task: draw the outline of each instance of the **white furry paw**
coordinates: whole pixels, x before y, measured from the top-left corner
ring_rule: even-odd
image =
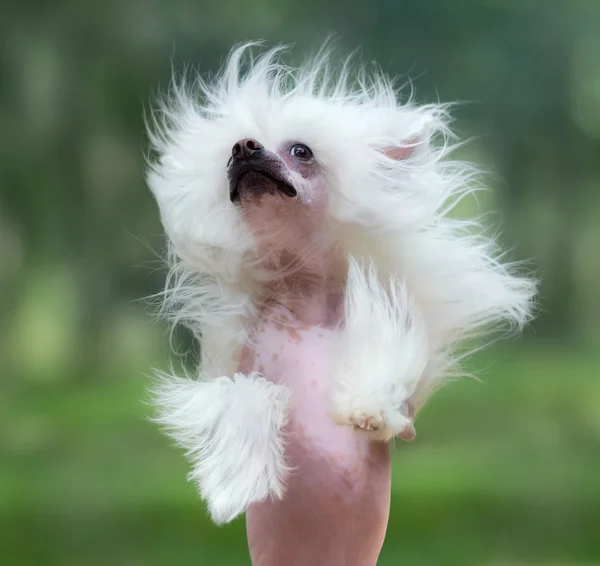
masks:
[[[249,375],[235,374],[233,378],[225,377],[202,380],[184,379],[173,376],[161,376],[161,381],[155,392],[155,403],[160,411],[156,421],[163,425],[171,437],[184,448],[193,468],[189,476],[197,485],[201,496],[206,502],[212,518],[217,524],[229,522],[245,511],[250,504],[271,497],[283,497],[288,469],[284,460],[283,429],[287,421],[289,390],[266,380],[256,372]]]
[[[417,307],[411,299],[404,284],[392,278],[385,282],[380,281],[374,265],[363,266],[350,257],[345,309],[347,323],[340,336],[334,369],[334,389],[332,397],[332,417],[337,424],[350,426],[379,440],[389,440],[396,436],[406,439],[414,438],[412,398],[424,373],[429,355],[426,329]]]
[[[373,411],[366,412],[358,410],[352,410],[342,413],[334,413],[333,418],[336,423],[343,426],[349,426],[358,432],[365,433],[374,440],[388,441],[395,437],[401,438],[405,440],[411,440],[415,438],[416,434],[413,423],[412,416],[407,416],[403,413],[410,411],[392,408],[387,410]]]

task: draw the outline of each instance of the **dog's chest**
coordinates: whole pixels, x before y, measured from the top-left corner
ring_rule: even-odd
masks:
[[[332,373],[338,333],[333,329],[295,324],[288,319],[283,323],[270,320],[260,323],[252,339],[253,350],[246,352],[242,361],[242,371],[258,371],[269,380],[289,387],[292,392],[290,404],[290,423],[289,427],[290,440],[302,444],[310,442],[312,450],[338,453],[345,458],[353,457],[367,445],[353,431],[335,425],[330,418],[330,396],[332,388]]]
[[[258,327],[252,341],[253,350],[248,349],[242,362],[241,371],[259,370],[268,380],[287,385],[292,391],[287,437],[286,458],[291,470],[283,500],[270,500],[252,505],[248,511],[248,532],[254,542],[251,546],[252,562],[259,565],[288,564],[292,566],[309,564],[348,565],[374,564],[382,544],[389,510],[390,473],[389,468],[389,447],[383,443],[375,443],[348,427],[336,425],[329,416],[333,366],[338,334],[334,329],[283,325],[265,321]]]

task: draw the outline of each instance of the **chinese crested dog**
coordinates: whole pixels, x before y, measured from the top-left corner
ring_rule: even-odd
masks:
[[[449,158],[454,145],[446,105],[401,102],[392,82],[379,71],[352,70],[350,63],[333,72],[326,52],[295,70],[282,65],[278,48],[253,58],[247,45],[234,49],[219,75],[174,85],[150,119],[150,139],[154,154],[147,180],[158,203],[169,246],[169,276],[163,304],[175,323],[185,323],[201,343],[201,362],[194,376],[162,375],[155,392],[160,422],[189,455],[192,477],[215,522],[225,523],[246,511],[250,552],[254,566],[310,565],[373,566],[381,549],[388,520],[390,493],[390,439],[415,437],[414,416],[436,389],[459,373],[458,360],[465,355],[464,341],[496,327],[519,328],[530,319],[535,284],[503,261],[495,242],[482,231],[478,220],[452,217],[454,205],[474,190],[474,168]]]

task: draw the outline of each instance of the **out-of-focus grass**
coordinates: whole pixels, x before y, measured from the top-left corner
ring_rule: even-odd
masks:
[[[394,466],[393,504],[387,540],[380,561],[381,566],[412,565],[566,566],[600,564],[600,366],[598,359],[549,351],[494,352],[493,358],[481,357],[471,365],[486,368],[480,374],[484,383],[463,379],[438,393],[422,412],[417,423],[418,438],[414,443],[398,445]],[[185,481],[186,465],[183,457],[146,418],[150,410],[143,404],[147,379],[130,377],[58,382],[11,383],[3,393],[0,480],[0,543],[2,564],[79,566],[190,565],[207,564],[223,566],[248,564],[243,519],[223,528],[212,527],[192,486]]]

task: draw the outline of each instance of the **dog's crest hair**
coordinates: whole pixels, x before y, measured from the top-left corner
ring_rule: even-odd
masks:
[[[518,265],[504,262],[493,238],[487,237],[478,220],[462,220],[449,216],[456,203],[476,190],[476,169],[449,156],[457,143],[449,125],[449,106],[444,104],[417,105],[411,97],[402,102],[393,82],[376,68],[369,71],[350,60],[335,69],[327,48],[296,70],[282,64],[280,47],[252,56],[253,43],[234,48],[220,73],[212,77],[174,81],[169,93],[161,98],[148,121],[150,141],[154,156],[149,165],[148,183],[158,202],[169,245],[170,276],[163,297],[165,310],[175,323],[184,322],[202,342],[201,381],[225,375],[233,376],[244,339],[244,322],[252,312],[251,287],[253,239],[230,200],[225,167],[236,140],[252,136],[269,148],[293,139],[309,145],[327,178],[330,221],[338,249],[357,262],[369,266],[369,280],[378,276],[382,282],[401,281],[402,291],[418,309],[427,333],[428,359],[424,381],[419,385],[417,405],[421,405],[444,380],[455,375],[463,341],[504,323],[518,329],[531,318],[535,281],[517,275]],[[177,439],[189,446],[189,438],[162,414]]]

